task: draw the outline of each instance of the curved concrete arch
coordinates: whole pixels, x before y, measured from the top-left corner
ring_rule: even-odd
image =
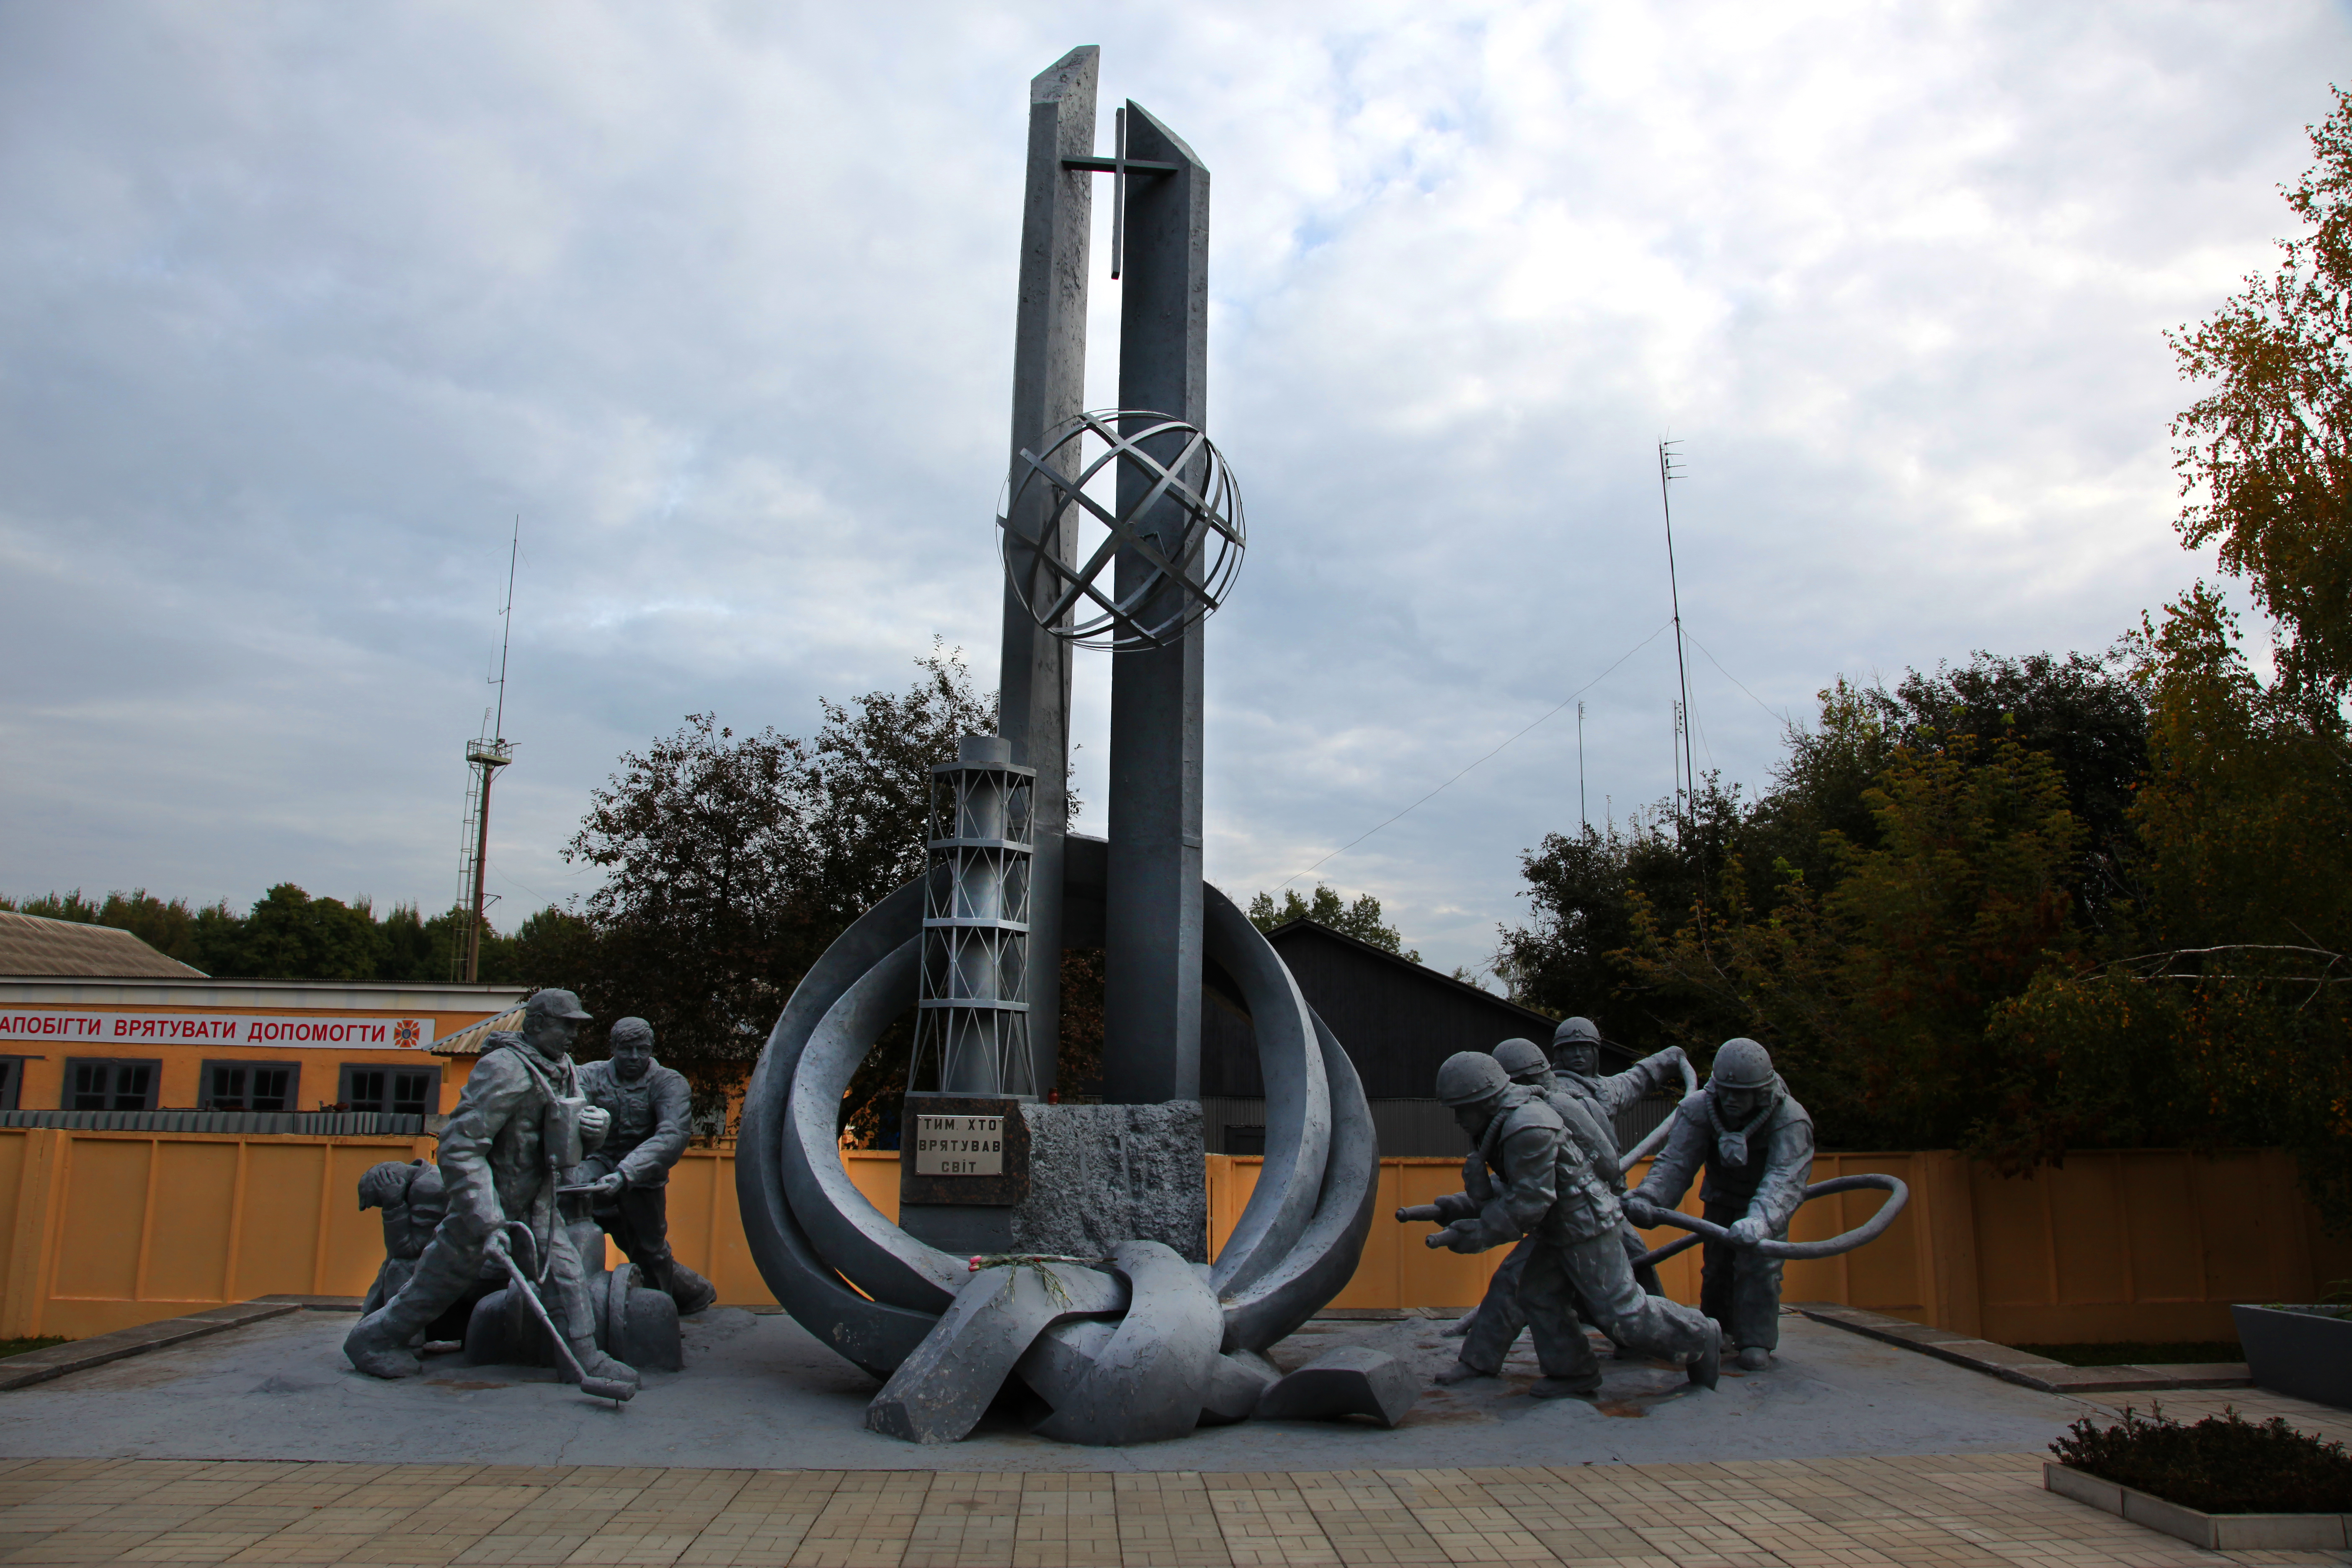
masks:
[[[1240,986],[1250,1012],[1265,1089],[1266,1131],[1265,1161],[1256,1186],[1214,1264],[1211,1284],[1220,1297],[1245,1289],[1282,1259],[1299,1239],[1315,1210],[1328,1155],[1332,1109],[1328,1073],[1316,1042],[1313,1017],[1285,963],[1247,917],[1213,885],[1203,884],[1203,949]]]
[[[842,1096],[876,1037],[914,1001],[920,949],[919,931],[887,954],[847,989],[812,1030],[796,1067],[781,1144],[783,1186],[796,1219],[840,1275],[876,1300],[919,1311],[943,1313],[970,1277],[966,1261],[915,1238],[886,1217],[851,1182],[841,1158],[836,1125]]]
[[[1196,1426],[1217,1359],[1222,1327],[1216,1299],[1194,1268],[1161,1242],[1131,1239],[1115,1247],[1110,1265],[1131,1286],[1130,1306],[1108,1334],[1060,1342],[1081,1349],[1078,1358],[1066,1365],[1066,1382],[1055,1382],[1044,1373],[1044,1357],[1019,1363],[1039,1374],[1031,1385],[1055,1405],[1055,1414],[1034,1430],[1041,1436],[1088,1445],[1120,1446],[1181,1436]]]
[[[1346,1286],[1360,1260],[1377,1207],[1380,1168],[1376,1131],[1358,1076],[1333,1032],[1310,1010],[1323,1067],[1330,1085],[1332,1135],[1315,1211],[1299,1238],[1280,1261],[1248,1289],[1223,1300],[1224,1351],[1262,1351],[1296,1331]]]
[[[740,1124],[735,1177],[745,1237],[763,1280],[790,1314],[809,1332],[866,1373],[886,1379],[934,1328],[937,1317],[871,1300],[846,1286],[821,1256],[795,1218],[782,1189],[782,1137],[793,1076],[810,1032],[856,981],[903,940],[902,927],[919,931],[921,884],[919,880],[895,890],[837,938],[803,978],[783,1009],[748,1084]]]

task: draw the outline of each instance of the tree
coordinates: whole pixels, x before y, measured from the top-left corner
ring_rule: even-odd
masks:
[[[2244,289],[2196,328],[2168,336],[2185,378],[2214,384],[2172,424],[2184,502],[2177,527],[2191,550],[2218,541],[2222,569],[2245,578],[2259,605],[2278,621],[2278,674],[2284,686],[2340,698],[2352,685],[2352,95],[2337,88],[2335,112],[2309,132],[2317,162],[2284,196],[2307,232],[2279,242],[2284,259],[2275,273],[2249,275]]]
[[[1318,883],[1311,897],[1303,899],[1296,889],[1286,889],[1280,902],[1265,890],[1256,894],[1247,910],[1248,918],[1263,932],[1297,920],[1306,919],[1416,963],[1420,962],[1419,951],[1403,949],[1399,931],[1383,923],[1381,901],[1373,895],[1365,893],[1349,901],[1328,885]]]
[[[1677,921],[1638,892],[1633,898],[1633,939],[1618,957],[1632,988],[1658,997],[1653,1016],[1679,1020],[1684,1044],[1703,1049],[1735,1033],[1761,1039],[1797,1080],[1826,1142],[1849,1147],[1950,1147],[1983,1138],[2001,1075],[1987,1061],[1983,1043],[1993,1009],[2025,988],[2039,969],[2075,950],[2071,879],[2080,833],[2053,761],[2006,736],[1987,744],[1958,735],[1930,748],[1898,746],[1864,797],[1877,842],[1867,847],[1833,830],[1824,845],[1835,873],[1823,889],[1782,861],[1768,898],[1759,898],[1737,853],[1727,863],[1713,919]]]
[[[798,979],[854,918],[922,869],[929,767],[953,757],[959,735],[993,731],[993,698],[977,695],[958,654],[935,646],[908,693],[871,692],[847,704],[821,701],[825,724],[812,742],[765,730],[740,737],[709,714],[689,714],[683,728],[640,754],[627,754],[564,851],[609,873],[583,911],[595,931],[593,973],[583,974],[582,994],[599,1018],[634,1012],[654,1024],[665,1058],[690,1077],[701,1110],[714,1110],[744,1079]],[[907,1044],[886,1035],[855,1084],[844,1115],[869,1131],[876,1119],[866,1109],[902,1093]]]

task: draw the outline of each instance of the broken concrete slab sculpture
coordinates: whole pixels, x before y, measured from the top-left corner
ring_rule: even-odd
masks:
[[[1244,552],[1242,505],[1230,470],[1205,434],[1208,172],[1184,142],[1133,102],[1117,111],[1111,156],[1095,154],[1097,49],[1082,47],[1032,81],[1009,480],[997,523],[1005,570],[998,735],[968,737],[933,771],[926,872],[856,920],[807,973],[784,1007],[747,1089],[736,1173],[749,1248],[777,1300],[821,1341],[886,1384],[868,1409],[868,1426],[918,1443],[960,1439],[1014,1384],[1051,1409],[1035,1430],[1069,1442],[1110,1445],[1159,1440],[1250,1416],[1279,1378],[1263,1353],[1335,1297],[1353,1274],[1373,1215],[1379,1149],[1356,1072],[1265,937],[1201,875],[1204,623],[1228,593]],[[1251,1016],[1268,1095],[1266,1156],[1254,1193],[1213,1264],[1208,1262],[1198,1062],[1204,966]],[[849,1181],[836,1137],[841,1096],[874,1042],[911,1006],[918,1010],[896,1224]],[[1112,649],[1109,840],[1066,832],[1072,658],[1077,647]],[[1064,948],[1101,947],[1106,956],[1104,1105],[1053,1103]],[[1112,268],[1123,289],[1118,411],[1083,409],[1093,175],[1113,179]],[[1385,1373],[1369,1363],[1297,1384],[1284,1404],[1294,1414],[1393,1405]]]
[[[1396,1358],[1363,1346],[1343,1346],[1324,1353],[1265,1388],[1255,1410],[1260,1419],[1324,1418],[1354,1415],[1368,1415],[1384,1427],[1396,1427],[1421,1394],[1421,1380]]]

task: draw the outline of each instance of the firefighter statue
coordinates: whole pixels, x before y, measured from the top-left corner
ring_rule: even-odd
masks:
[[[624,1017],[609,1031],[610,1060],[583,1065],[579,1073],[582,1094],[611,1115],[611,1129],[603,1143],[587,1157],[572,1180],[588,1186],[593,1218],[623,1250],[646,1284],[669,1295],[682,1316],[699,1312],[716,1300],[715,1287],[672,1255],[667,1230],[667,1193],[670,1170],[683,1154],[689,1133],[690,1092],[684,1075],[653,1059],[654,1030],[642,1017]]]
[[[1782,1261],[1758,1251],[1756,1242],[1787,1240],[1790,1218],[1805,1197],[1815,1143],[1810,1116],[1778,1077],[1763,1045],[1741,1037],[1727,1041],[1717,1050],[1706,1086],[1681,1101],[1656,1162],[1622,1205],[1632,1224],[1647,1229],[1680,1203],[1694,1177],[1704,1172],[1701,1194],[1704,1218],[1727,1229],[1729,1240],[1708,1239],[1704,1245],[1701,1308],[1720,1325],[1742,1371],[1766,1370],[1777,1343]]]
[[[427,1330],[473,1289],[488,1264],[505,1268],[519,1247],[536,1254],[520,1273],[534,1276],[537,1291],[572,1352],[574,1380],[635,1391],[636,1371],[597,1348],[582,1265],[558,1212],[557,1186],[563,1170],[579,1163],[605,1135],[611,1118],[580,1096],[569,1048],[588,1016],[572,992],[551,988],[530,996],[520,1034],[497,1034],[469,1076],[440,1142],[437,1161],[446,1211],[406,1279],[384,1304],[363,1315],[344,1342],[345,1352],[357,1369],[382,1378],[411,1377],[423,1370],[415,1348]]]
[[[1589,1112],[1562,1097],[1572,1121],[1538,1089],[1514,1084],[1496,1056],[1465,1051],[1448,1058],[1437,1074],[1436,1092],[1475,1145],[1465,1169],[1465,1191],[1399,1217],[1443,1219],[1446,1227],[1427,1242],[1465,1254],[1525,1242],[1517,1300],[1533,1337],[1543,1376],[1529,1392],[1540,1398],[1591,1394],[1601,1385],[1598,1363],[1577,1319],[1580,1316],[1628,1350],[1685,1366],[1692,1382],[1712,1388],[1717,1381],[1721,1337],[1717,1326],[1698,1312],[1638,1289],[1619,1235],[1622,1211],[1615,1193],[1613,1142],[1595,1129]],[[1466,1339],[1463,1360],[1439,1376],[1445,1383],[1500,1371],[1469,1363],[1473,1344]]]

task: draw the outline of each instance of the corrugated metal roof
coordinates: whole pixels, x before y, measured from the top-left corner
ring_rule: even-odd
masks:
[[[58,1128],[81,1131],[180,1132],[252,1135],[372,1136],[418,1137],[432,1130],[425,1115],[380,1112],[275,1112],[184,1110],[130,1111],[0,1110],[0,1128]]]
[[[0,974],[13,978],[205,978],[202,972],[165,956],[127,930],[0,910]]]
[[[511,1032],[520,1030],[524,1016],[524,1008],[519,1005],[452,1035],[431,1046],[431,1054],[441,1057],[479,1057],[485,1048],[487,1037],[493,1032]]]

